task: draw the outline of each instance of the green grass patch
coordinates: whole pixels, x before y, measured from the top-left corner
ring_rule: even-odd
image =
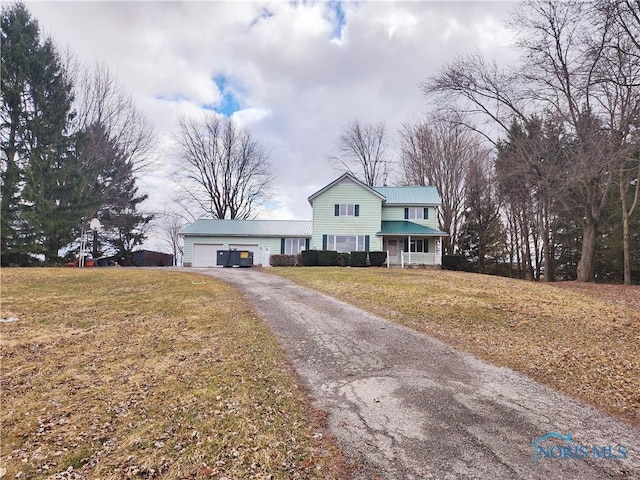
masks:
[[[273,335],[237,291],[213,279],[180,272],[162,270],[108,269],[2,269],[2,318],[19,317],[17,322],[0,324],[0,339],[2,426],[1,463],[7,470],[4,478],[45,478],[70,468],[83,478],[331,478],[345,477],[339,451],[323,433],[318,415],[309,407]]]
[[[633,301],[607,301],[599,296],[558,288],[552,284],[533,283],[504,278],[458,272],[425,270],[314,268],[285,269],[273,268],[273,272],[301,284],[331,295],[400,324],[435,337],[461,350],[469,352],[492,363],[522,372],[538,381],[598,407],[609,413],[640,425],[640,312]],[[640,287],[627,287],[628,298],[640,296]]]

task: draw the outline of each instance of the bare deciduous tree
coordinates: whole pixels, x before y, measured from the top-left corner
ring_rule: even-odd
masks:
[[[483,147],[477,134],[459,124],[446,119],[433,118],[427,121],[414,124],[404,124],[401,130],[401,167],[402,183],[410,185],[430,185],[436,187],[442,199],[442,204],[438,212],[439,228],[450,235],[444,240],[443,249],[446,254],[451,255],[459,251],[460,228],[464,212],[464,201],[465,181],[470,160],[487,155],[487,148]]]
[[[179,123],[179,131],[175,137],[177,144],[177,156],[180,161],[185,192],[204,212],[218,219],[247,219],[255,216],[255,208],[267,199],[269,185],[273,179],[269,158],[263,149],[253,138],[249,132],[240,128],[230,118],[222,119],[214,114],[207,114],[197,120],[182,118]]]
[[[156,227],[161,235],[163,244],[172,252],[174,259],[174,265],[180,265],[183,253],[183,241],[179,234],[187,223],[183,217],[177,214],[170,212],[166,212],[160,215]]]
[[[594,87],[599,108],[603,113],[604,125],[609,134],[611,159],[617,173],[617,180],[622,222],[623,250],[623,276],[625,285],[631,284],[631,261],[629,225],[631,216],[636,208],[640,191],[640,168],[638,127],[640,126],[640,1],[619,0],[612,2],[603,0],[594,5],[594,12],[599,24],[607,26],[603,42],[603,55],[594,75],[598,80]],[[598,45],[592,47],[597,50]],[[631,201],[626,200],[631,197]]]
[[[544,2],[531,1],[524,3],[518,12],[514,25],[520,29],[520,47],[523,53],[522,66],[519,70],[503,73],[477,55],[454,62],[422,85],[425,94],[436,96],[445,110],[451,104],[460,105],[467,118],[477,117],[505,134],[514,119],[524,123],[536,112],[558,118],[568,136],[572,138],[569,149],[572,156],[553,195],[569,212],[573,213],[582,230],[581,252],[577,270],[577,280],[593,281],[595,270],[595,253],[598,231],[621,150],[622,104],[616,96],[617,110],[615,122],[610,120],[610,103],[604,91],[606,85],[619,84],[628,88],[633,82],[603,77],[603,72],[611,70],[610,66],[603,68],[610,60],[620,66],[620,61],[607,53],[614,23],[611,19],[599,20],[593,11],[593,5],[576,1],[558,2],[548,0]],[[475,127],[493,141],[487,130]]]
[[[133,173],[142,173],[148,171],[152,158],[152,154],[155,147],[155,135],[152,127],[146,118],[136,106],[131,95],[118,83],[117,79],[105,65],[96,63],[92,68],[81,69],[77,67],[76,80],[77,126],[78,130],[85,130],[98,124],[106,134],[109,141],[116,145],[128,164],[131,164]]]
[[[389,165],[388,154],[389,144],[385,124],[381,122],[376,124],[362,124],[359,120],[355,120],[346,127],[340,137],[337,145],[338,155],[329,158],[339,169],[344,169],[369,186],[381,185],[386,184],[389,173]]]

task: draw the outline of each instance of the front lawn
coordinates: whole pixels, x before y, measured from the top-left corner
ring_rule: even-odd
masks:
[[[274,268],[270,271],[338,298],[395,322],[435,337],[461,350],[467,351],[492,363],[519,371],[544,384],[640,425],[640,312],[635,302],[623,299],[640,298],[640,286],[624,287],[627,297],[584,293],[556,286],[497,277],[449,271],[305,267],[301,268]]]
[[[237,291],[211,278],[171,271],[132,269],[32,269],[2,269],[2,318],[17,317],[17,322],[0,324],[0,360],[2,368],[0,390],[2,433],[0,456],[0,478],[154,478],[175,479],[200,478],[236,479],[253,478],[343,478],[340,453],[323,433],[318,414],[310,409],[273,335]]]

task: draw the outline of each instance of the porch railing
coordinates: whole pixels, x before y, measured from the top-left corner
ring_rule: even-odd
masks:
[[[408,252],[400,251],[401,264],[404,268],[404,265],[440,265],[440,256],[435,253],[424,253]]]

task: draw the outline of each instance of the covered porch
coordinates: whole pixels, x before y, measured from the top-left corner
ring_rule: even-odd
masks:
[[[381,230],[376,234],[382,237],[383,250],[387,251],[388,264],[393,265],[407,266],[414,265],[437,266],[441,265],[442,237],[448,235],[438,230],[408,221],[383,221]]]

